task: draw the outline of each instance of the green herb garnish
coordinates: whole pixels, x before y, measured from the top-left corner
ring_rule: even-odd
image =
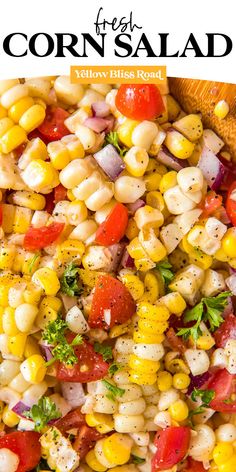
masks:
[[[41,459],[39,463],[36,467],[37,468],[33,469],[33,472],[50,471],[52,472],[52,468],[51,470],[48,465],[46,460],[45,459]]]
[[[116,132],[112,132],[111,130],[106,136],[105,140],[105,144],[111,144],[117,149],[120,154],[121,157],[125,157],[124,156],[128,150],[127,148],[121,148],[119,144],[118,133]]]
[[[105,386],[109,392],[106,396],[108,398],[113,401],[117,398],[115,397],[120,397],[124,395],[125,391],[125,390],[120,388],[116,386],[115,386],[106,380],[104,378],[102,381]]]
[[[197,402],[198,398],[201,398],[202,402],[202,403],[199,407],[194,410],[190,410],[189,415],[190,418],[195,415],[199,414],[204,413],[205,409],[209,407],[210,402],[214,399],[215,395],[215,391],[213,390],[202,390],[194,388],[193,393],[192,391],[191,397],[192,401]]]
[[[64,319],[59,315],[56,319],[56,320],[49,322],[46,327],[43,331],[42,335],[42,339],[48,343],[53,345],[62,342],[64,342],[65,338],[64,334],[66,329],[68,329],[68,325]]]
[[[72,367],[78,360],[76,355],[75,355],[73,347],[83,343],[83,339],[81,335],[77,335],[70,344],[68,342],[65,336],[65,332],[68,328],[68,324],[60,316],[55,320],[48,323],[42,334],[42,339],[48,343],[49,345],[53,345],[52,353],[53,357],[46,363],[48,367],[58,360]]]
[[[97,342],[94,343],[94,348],[95,352],[100,354],[103,356],[103,360],[106,361],[113,359],[112,349],[111,346],[104,345]]]
[[[48,397],[41,397],[37,404],[33,405],[30,410],[23,413],[25,417],[30,419],[34,421],[35,425],[34,430],[38,432],[41,432],[46,425],[47,425],[49,421],[57,419],[61,417],[61,414],[59,410],[57,410],[56,404]]]
[[[34,253],[36,254],[32,257],[33,258],[29,260],[28,269],[29,269],[29,273],[32,273],[33,268],[36,261],[40,256],[40,255],[39,251],[38,253]]]
[[[159,272],[164,284],[165,285],[169,285],[169,284],[174,277],[174,274],[171,269],[172,269],[172,266],[168,260],[164,260],[156,264],[156,268]]]
[[[111,377],[113,377],[115,373],[122,369],[124,365],[114,362],[109,366],[108,372]]]
[[[215,297],[206,297],[201,300],[195,307],[185,313],[184,318],[184,322],[187,323],[193,321],[197,321],[192,327],[184,328],[180,329],[176,335],[181,336],[186,340],[191,336],[194,341],[195,341],[201,336],[202,332],[200,328],[200,324],[202,321],[209,322],[210,326],[210,330],[213,331],[220,326],[220,325],[224,320],[221,315],[225,308],[227,304],[227,300],[230,295],[231,297],[231,292],[227,291],[221,293]]]
[[[77,275],[79,271],[79,267],[77,267],[74,263],[70,263],[65,270],[60,280],[61,287],[61,291],[69,296],[73,297],[74,296],[79,296],[83,292],[83,288],[81,283],[78,280],[78,279]]]
[[[145,459],[137,456],[133,454],[132,453],[131,458],[133,463],[136,464],[141,464],[145,462]]]

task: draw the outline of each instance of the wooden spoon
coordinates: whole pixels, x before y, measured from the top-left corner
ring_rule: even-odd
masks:
[[[234,161],[236,162],[236,84],[229,84],[217,82],[177,78],[169,78],[169,84],[170,90],[173,95],[180,104],[184,111],[190,113],[201,112],[203,119],[204,126],[213,129],[222,139],[226,144],[225,149],[230,152]],[[222,120],[216,117],[214,113],[214,108],[217,102],[223,99],[226,100],[229,106],[230,110],[227,116]]]

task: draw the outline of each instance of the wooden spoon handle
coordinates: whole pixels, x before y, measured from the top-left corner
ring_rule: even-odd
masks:
[[[222,138],[226,145],[226,149],[230,152],[234,161],[236,162],[236,84],[229,84],[210,81],[195,80],[191,79],[171,78],[169,80],[170,91],[180,104],[184,111],[191,113],[199,112],[202,114],[204,126],[212,129]],[[214,108],[217,102],[223,99],[226,100],[229,106],[230,110],[227,116],[222,120],[216,117],[214,113]]]

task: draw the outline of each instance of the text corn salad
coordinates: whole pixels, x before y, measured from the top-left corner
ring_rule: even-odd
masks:
[[[200,471],[233,472],[236,468],[236,322],[233,297],[236,293],[236,181],[227,180],[232,165],[230,153],[224,150],[224,142],[211,129],[204,129],[200,114],[186,114],[169,91],[167,83],[159,89],[153,85],[124,86],[101,84],[71,84],[68,76],[51,76],[0,81],[0,421],[0,471],[15,472],[24,464],[25,470],[68,472],[105,472],[111,469],[115,472]],[[226,100],[220,100],[212,111],[222,121],[230,111]],[[143,104],[143,95],[147,91],[149,99]]]

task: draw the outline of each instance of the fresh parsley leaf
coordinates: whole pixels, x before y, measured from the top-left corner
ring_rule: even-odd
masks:
[[[78,277],[77,275],[79,271],[79,269],[74,263],[70,263],[65,270],[60,280],[61,287],[61,291],[69,296],[73,297],[74,296],[79,296],[83,292],[83,288],[81,283],[78,281]]]
[[[145,459],[137,456],[133,454],[132,454],[131,458],[133,463],[136,464],[141,464],[145,462]]]
[[[64,319],[60,316],[58,316],[55,320],[48,323],[42,334],[42,339],[48,343],[48,344],[53,345],[62,342],[64,342],[65,337],[64,334],[65,330],[68,329],[68,325]]]
[[[182,328],[178,331],[177,335],[182,336],[186,340],[191,336],[195,342],[202,333],[200,327],[201,321],[208,322],[210,326],[210,330],[213,331],[220,326],[223,321],[224,321],[221,315],[227,305],[227,301],[228,297],[232,295],[230,291],[226,291],[221,293],[215,297],[204,297],[195,307],[190,310],[186,311],[184,318],[184,322],[187,323],[193,321],[197,321],[192,327]]]
[[[60,316],[55,320],[48,323],[42,334],[42,339],[48,343],[49,345],[53,345],[52,353],[53,357],[47,362],[47,366],[51,365],[57,360],[61,361],[70,366],[73,366],[78,360],[74,352],[73,347],[77,345],[82,344],[83,340],[82,336],[79,334],[74,338],[71,344],[68,343],[65,336],[65,332],[68,328],[68,324]]]
[[[57,410],[56,404],[48,397],[41,397],[37,404],[33,405],[30,410],[23,413],[25,417],[30,419],[34,421],[35,423],[35,428],[34,426],[35,431],[40,432],[42,431],[44,427],[48,424],[49,421],[60,418],[61,414],[59,410]]]
[[[103,356],[103,360],[106,361],[113,359],[112,349],[111,346],[104,345],[97,342],[94,343],[94,348],[95,352],[100,354]]]
[[[105,144],[111,144],[117,149],[120,154],[121,157],[123,157],[126,153],[129,150],[126,148],[121,148],[119,144],[118,133],[116,132],[112,132],[111,130],[106,136],[105,140]]]
[[[109,366],[108,372],[111,377],[113,377],[115,373],[122,369],[123,367],[123,365],[115,362],[113,363]]]
[[[193,410],[190,410],[189,415],[190,418],[195,415],[199,414],[204,413],[205,409],[209,407],[210,402],[214,399],[215,395],[215,391],[210,389],[208,390],[202,390],[194,388],[193,393],[192,391],[191,397],[192,401],[197,402],[199,397],[200,399],[201,397],[202,403],[200,406]]]
[[[172,265],[170,264],[168,260],[163,260],[156,265],[156,268],[159,272],[163,281],[164,285],[169,285],[174,276],[174,274],[171,269],[172,269]]]
[[[104,378],[102,381],[105,386],[109,392],[106,396],[110,399],[114,401],[117,396],[119,397],[123,396],[125,392],[125,390],[120,388],[116,386],[115,386],[106,380]]]
[[[28,268],[30,275],[32,272],[33,268],[36,261],[40,256],[40,252],[36,253],[35,254],[32,258],[33,259],[29,260]]]

